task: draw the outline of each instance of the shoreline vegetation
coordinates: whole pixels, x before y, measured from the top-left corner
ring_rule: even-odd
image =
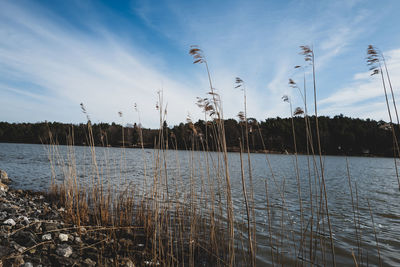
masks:
[[[394,153],[391,125],[395,128],[396,136],[400,135],[397,125],[381,121],[357,119],[346,117],[342,115],[331,117],[319,116],[322,148],[325,155],[388,157],[393,157]],[[69,132],[74,132],[74,146],[87,146],[86,130],[87,124],[72,124],[53,122],[23,123],[16,123],[0,122],[0,142],[9,143],[50,144],[50,132],[57,145],[68,145],[67,137]],[[250,127],[249,138],[249,153],[295,154],[293,143],[291,119],[278,117],[259,122],[253,118],[247,120]],[[139,130],[142,135],[144,148],[155,148],[154,141],[158,135],[159,129],[142,128],[136,123],[124,126],[117,124],[100,123],[91,125],[95,138],[94,146],[100,146],[132,148],[142,148],[139,136]],[[163,124],[164,131],[168,135],[169,147],[173,146],[171,138],[178,137],[176,144],[178,150],[187,150],[191,147],[192,139],[190,122],[170,127]],[[241,132],[244,123],[240,120],[229,119],[223,121],[226,129],[227,152],[239,152]],[[304,125],[304,118],[294,116],[293,120],[297,142],[297,154],[307,155],[307,148]],[[205,123],[203,119],[193,123],[199,138],[205,138]],[[263,150],[263,142],[257,132],[259,127],[267,150]],[[216,151],[215,147],[209,146],[208,151]],[[311,124],[316,118],[310,117]],[[201,146],[194,149],[202,150]]]
[[[393,177],[393,188],[400,186],[396,159],[400,154],[397,138],[398,124],[366,121],[338,116],[331,119],[318,115],[316,76],[314,51],[308,46],[300,46],[300,52],[304,60],[304,67],[294,67],[304,71],[304,84],[301,88],[289,78],[289,86],[298,89],[304,105],[293,109],[290,95],[281,98],[288,103],[291,117],[287,119],[272,119],[261,122],[248,118],[245,81],[237,77],[234,86],[243,94],[243,111],[238,112],[238,120],[224,119],[220,96],[214,87],[212,77],[203,51],[197,46],[192,46],[189,52],[195,63],[204,66],[210,89],[203,98],[198,98],[197,105],[204,113],[204,121],[195,123],[189,117],[186,124],[169,128],[166,122],[167,111],[162,91],[158,92],[156,109],[159,113],[160,123],[158,130],[141,129],[140,122],[134,128],[92,124],[86,107],[81,103],[82,112],[87,116],[87,124],[78,126],[57,127],[61,124],[39,124],[39,129],[48,132],[41,143],[46,143],[51,167],[51,185],[43,199],[50,202],[43,207],[44,212],[60,211],[62,220],[55,230],[59,239],[42,237],[49,232],[47,226],[38,232],[30,222],[35,212],[32,208],[34,201],[26,192],[2,190],[2,198],[9,198],[1,204],[8,206],[1,228],[10,253],[2,256],[1,261],[36,255],[35,262],[46,259],[37,247],[48,241],[47,254],[55,256],[57,265],[72,266],[77,260],[76,266],[221,266],[260,266],[264,264],[275,266],[339,266],[344,265],[365,266],[374,265],[383,266],[385,259],[381,257],[381,246],[375,226],[373,209],[368,198],[359,198],[357,181],[352,181],[347,163],[347,198],[351,211],[352,239],[357,240],[350,249],[343,249],[336,237],[328,198],[330,190],[327,185],[323,156],[337,150],[349,154],[366,150],[370,153],[394,156],[397,182]],[[129,181],[126,175],[128,160],[124,149],[130,145],[130,129],[136,130],[136,139],[145,159],[145,144],[151,143],[154,150],[150,161],[144,160],[144,171],[139,178]],[[252,149],[264,151],[268,174],[263,180],[265,194],[262,208],[256,208],[254,170],[250,157]],[[278,177],[269,160],[268,151],[276,147],[281,151],[290,151],[293,162],[293,181],[286,180],[286,176]],[[113,139],[121,149],[120,169],[110,169],[107,164],[108,154],[104,153],[105,166],[99,166],[96,145],[108,147]],[[231,147],[239,147],[240,169],[239,191],[234,192],[228,152]],[[81,145],[81,139],[90,150],[88,163],[83,173],[77,168],[74,145]],[[372,74],[390,75],[381,66],[383,55],[369,47]],[[14,236],[23,231],[35,241],[32,247],[21,248],[21,242],[12,243]],[[312,93],[313,116],[309,115],[306,80]],[[188,162],[180,162],[177,149],[185,149],[189,156]],[[87,231],[92,234],[88,245],[72,244],[78,239],[86,241]],[[27,220],[11,210],[18,210],[18,203],[23,205]],[[300,166],[298,153],[307,154],[307,166]],[[78,257],[86,249],[91,249],[93,253],[89,260]],[[188,173],[183,180],[180,164],[187,164]],[[119,174],[119,182],[110,181],[110,172]],[[66,156],[60,152],[59,144],[68,145]],[[260,228],[268,233],[262,241],[257,234]],[[76,232],[63,233],[62,223]],[[167,158],[175,154],[174,165],[172,169]],[[11,137],[19,133],[14,127],[15,133],[7,132],[1,135]],[[372,224],[366,227],[361,223],[369,217]],[[290,200],[287,185],[293,186]],[[36,241],[35,233],[41,235],[42,241]],[[366,206],[370,217],[363,216]],[[261,224],[259,210],[264,212]],[[301,167],[307,170],[306,174],[300,172]],[[373,240],[374,245],[366,247]],[[120,189],[121,184],[128,185]],[[22,226],[23,220],[28,226]]]

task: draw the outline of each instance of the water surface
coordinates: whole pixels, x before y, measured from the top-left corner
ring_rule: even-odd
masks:
[[[362,234],[361,245],[364,257],[364,262],[373,265],[378,263],[376,245],[368,203],[369,202],[373,216],[383,264],[387,266],[400,266],[400,198],[393,158],[348,157],[348,163],[354,198],[357,184],[359,218]],[[268,193],[270,205],[272,228],[277,230],[272,238],[276,241],[288,234],[283,233],[277,234],[282,227],[282,207],[289,218],[285,218],[286,229],[291,229],[298,237],[300,226],[298,188],[294,155],[268,155],[269,165],[264,154],[251,154],[251,160],[257,228],[257,258],[259,266],[271,263],[268,228],[268,214],[266,196],[266,183],[268,187]],[[93,160],[91,151],[86,147],[74,147],[72,154],[66,146],[59,146],[57,154],[61,157],[49,157],[49,147],[41,145],[0,143],[0,169],[5,170],[13,181],[12,187],[16,188],[38,190],[48,190],[53,170],[58,180],[63,179],[62,171],[68,172],[71,168],[70,161],[77,172],[77,176],[84,184],[93,173]],[[330,217],[334,236],[337,263],[353,265],[350,251],[357,251],[357,240],[354,225],[354,217],[345,157],[337,156],[325,156],[323,161]],[[128,183],[143,187],[145,179],[150,179],[146,185],[150,186],[158,152],[154,150],[107,148],[98,147],[95,152],[98,169],[105,184],[110,183],[122,189]],[[202,186],[207,188],[208,182],[205,167],[207,163],[203,152],[170,151],[165,155],[169,189],[169,193],[181,199],[190,192],[174,191],[174,186],[179,178],[180,183],[189,185],[193,179],[199,196]],[[238,153],[228,153],[229,167],[231,178],[233,199],[235,211],[235,218],[239,225],[246,218],[242,191],[240,158]],[[309,211],[311,204],[309,183],[315,191],[315,171],[309,172],[309,165],[313,170],[313,159],[305,156],[298,156],[299,174],[305,221],[310,218]],[[208,155],[211,176],[216,175],[212,166],[218,164],[216,152]],[[248,175],[247,155],[243,155],[245,174]],[[245,236],[246,232],[238,226],[237,233]],[[326,217],[320,224],[327,228]],[[319,167],[319,158],[314,160]],[[51,169],[51,161],[56,168]],[[283,193],[285,203],[281,203]],[[249,188],[249,179],[245,180]]]

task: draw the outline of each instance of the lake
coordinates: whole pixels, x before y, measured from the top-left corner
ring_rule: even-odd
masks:
[[[358,230],[361,234],[360,244],[363,264],[378,265],[378,259],[374,227],[377,235],[382,263],[386,266],[400,266],[400,196],[393,158],[347,157],[349,172],[355,202],[356,184],[358,197],[356,217],[359,223]],[[269,165],[265,154],[250,154],[253,185],[254,210],[256,219],[257,265],[271,264],[270,249],[269,245],[272,238],[276,244],[285,239],[285,244],[290,244],[291,240],[298,242],[300,224],[298,187],[294,155],[268,155]],[[68,157],[71,153],[66,146],[58,146],[57,157],[49,157],[48,147],[43,145],[0,143],[0,169],[5,170],[13,181],[12,187],[17,189],[48,190],[51,180],[51,174],[53,170],[57,180],[62,181],[63,171],[68,173]],[[329,211],[335,248],[337,266],[354,264],[351,252],[357,253],[357,237],[354,224],[354,216],[345,157],[337,156],[324,156],[323,162]],[[105,184],[110,184],[121,190],[128,184],[134,185],[140,188],[151,187],[152,172],[156,167],[157,151],[150,149],[136,149],[104,148],[98,147],[95,152],[97,164]],[[178,180],[184,185],[190,185],[190,180],[194,181],[196,193],[199,198],[203,197],[202,190],[209,184],[206,173],[206,156],[210,165],[210,177],[218,175],[213,166],[219,163],[217,153],[209,153],[207,157],[203,152],[169,151],[165,153],[165,164],[169,194],[183,200],[191,192],[186,192],[175,186]],[[236,235],[245,236],[246,232],[240,226],[245,220],[246,216],[242,191],[240,153],[228,153],[229,166],[232,188],[232,196],[237,224]],[[298,155],[299,177],[304,214],[304,222],[310,222],[309,210],[312,204],[310,197],[310,187],[318,195],[318,189],[312,157]],[[88,179],[93,173],[93,161],[90,149],[86,147],[74,147],[73,152],[77,176],[81,183],[90,184]],[[286,252],[287,262],[300,255],[292,255],[289,247]],[[245,175],[248,173],[247,153],[243,157]],[[268,221],[271,229],[276,229],[274,236],[269,235]],[[318,222],[327,230],[326,218]],[[266,182],[268,186],[269,210],[267,207]],[[374,222],[373,228],[368,202],[371,209]],[[287,233],[282,233],[281,229],[292,229]],[[246,177],[247,189],[250,185]],[[54,164],[52,169],[50,158]],[[315,160],[319,167],[319,159]],[[283,249],[276,246],[275,250]],[[297,237],[290,237],[291,233]]]

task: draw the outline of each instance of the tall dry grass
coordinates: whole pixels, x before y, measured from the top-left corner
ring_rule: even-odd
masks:
[[[257,256],[266,252],[259,249],[266,246],[270,265],[321,266],[336,266],[335,240],[328,207],[328,190],[325,179],[324,162],[319,132],[317,105],[317,93],[314,51],[308,45],[300,48],[305,61],[311,67],[315,125],[308,114],[305,70],[303,79],[304,87],[302,91],[293,80],[288,81],[290,86],[299,90],[304,106],[293,110],[289,97],[284,98],[290,105],[290,112],[294,151],[293,171],[295,179],[298,209],[293,211],[288,201],[287,188],[289,182],[286,177],[278,177],[271,164],[261,127],[248,124],[246,87],[242,79],[236,77],[235,86],[243,92],[243,112],[238,113],[242,131],[239,155],[241,194],[243,215],[235,211],[234,200],[240,196],[233,195],[229,156],[227,150],[223,111],[219,94],[213,86],[211,75],[204,53],[198,46],[192,46],[189,53],[193,56],[195,64],[204,64],[209,84],[207,96],[198,98],[197,105],[204,112],[205,132],[200,132],[189,116],[187,121],[191,131],[191,142],[187,149],[187,161],[183,160],[178,150],[177,137],[169,133],[166,126],[167,116],[167,107],[164,103],[163,92],[159,92],[156,107],[159,117],[159,129],[152,152],[144,150],[140,114],[137,104],[133,105],[139,120],[139,135],[144,173],[140,179],[128,181],[126,176],[129,159],[125,151],[125,137],[121,136],[123,145],[119,168],[111,167],[112,163],[99,166],[99,161],[110,162],[107,150],[107,136],[101,136],[102,143],[105,148],[103,158],[99,158],[88,112],[82,103],[81,108],[87,119],[87,142],[89,153],[90,166],[84,170],[84,180],[77,167],[73,131],[69,133],[67,155],[63,155],[55,141],[48,147],[52,170],[51,194],[65,206],[69,220],[78,226],[99,226],[106,235],[106,241],[130,238],[134,242],[144,243],[140,252],[135,246],[117,244],[100,247],[102,254],[117,257],[131,257],[137,265],[188,266],[261,266]],[[270,173],[264,178],[266,221],[261,224],[258,218],[254,184],[249,139],[249,135],[260,137],[265,154],[265,165]],[[346,253],[356,266],[364,266],[365,257],[363,253],[358,194],[356,184],[354,197],[350,173],[347,165],[349,195],[349,203],[352,207],[354,228],[357,246]],[[294,116],[303,116],[307,148],[307,165],[301,167],[297,156],[297,140]],[[266,232],[267,240],[260,240],[257,233],[261,227]],[[305,179],[301,177],[300,167],[307,168]],[[378,237],[374,229],[377,251],[380,258]],[[182,165],[188,171],[187,175],[182,175]],[[118,182],[109,179],[116,176],[121,178]],[[210,147],[217,148],[211,152]],[[247,154],[247,160],[242,157]]]

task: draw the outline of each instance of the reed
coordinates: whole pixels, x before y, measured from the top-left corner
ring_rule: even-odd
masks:
[[[367,64],[369,67],[371,72],[371,76],[380,74],[382,85],[384,92],[386,105],[389,118],[391,131],[392,131],[394,151],[394,162],[396,174],[399,189],[400,191],[400,181],[398,168],[396,158],[400,157],[400,150],[392,117],[392,113],[388,97],[387,88],[386,82],[388,83],[390,88],[392,98],[392,102],[394,109],[398,125],[400,130],[400,126],[399,119],[395,98],[389,74],[385,59],[382,52],[380,52],[377,48],[370,44],[367,49]],[[384,73],[386,73],[387,81],[385,78]],[[383,71],[382,65],[383,63],[384,69]]]
[[[235,87],[243,92],[243,112],[239,112],[241,132],[239,151],[236,162],[233,154],[228,154],[223,109],[220,97],[213,85],[209,68],[203,52],[198,46],[192,46],[189,52],[194,58],[194,63],[205,65],[209,88],[206,97],[199,97],[196,104],[204,114],[204,129],[187,117],[190,135],[184,142],[187,148],[184,152],[178,150],[179,137],[172,133],[167,126],[168,111],[162,91],[158,92],[156,108],[159,118],[159,127],[153,150],[145,150],[140,115],[137,104],[133,105],[138,117],[138,130],[143,173],[139,178],[129,179],[130,166],[137,164],[128,156],[123,128],[121,137],[122,143],[121,155],[114,157],[107,145],[107,135],[101,135],[102,153],[95,146],[95,137],[86,107],[81,103],[81,109],[87,120],[86,135],[88,153],[85,158],[90,164],[83,171],[77,167],[73,127],[68,136],[69,143],[65,154],[53,139],[47,149],[52,168],[50,195],[66,207],[67,214],[66,219],[80,227],[84,226],[91,231],[102,233],[104,242],[94,245],[100,250],[99,263],[105,262],[101,255],[113,255],[116,259],[122,256],[131,258],[137,265],[190,266],[262,266],[257,255],[267,252],[270,265],[293,265],[297,266],[336,265],[336,253],[328,203],[328,197],[318,122],[316,76],[313,50],[307,46],[300,47],[306,63],[311,63],[312,71],[315,117],[308,116],[305,70],[303,74],[304,87],[302,91],[293,80],[289,79],[289,86],[299,91],[304,106],[293,109],[290,98],[284,97],[284,101],[289,103],[293,144],[293,176],[276,175],[265,143],[266,135],[258,124],[248,120],[246,87],[242,79],[236,78]],[[347,257],[357,266],[363,266],[368,259],[363,252],[358,191],[356,185],[354,194],[348,163],[346,163],[353,226],[357,245],[349,251]],[[263,202],[255,198],[257,178],[252,164],[250,138],[260,138],[265,156],[265,167],[269,172],[263,180],[265,196]],[[306,162],[302,165],[297,146],[299,139],[300,127],[304,127],[307,149]],[[107,244],[111,240],[126,239],[143,243],[143,248],[139,250],[130,244]],[[234,163],[240,171],[238,177],[231,176],[230,169]],[[381,264],[378,234],[374,228],[378,257]],[[291,185],[294,189],[296,209],[294,209],[290,191]],[[265,209],[265,222],[260,222],[259,211]],[[258,235],[261,228],[266,231],[265,240]],[[113,181],[110,177],[120,177],[119,181]],[[374,227],[373,214],[369,212]],[[118,115],[123,118],[122,112]]]

